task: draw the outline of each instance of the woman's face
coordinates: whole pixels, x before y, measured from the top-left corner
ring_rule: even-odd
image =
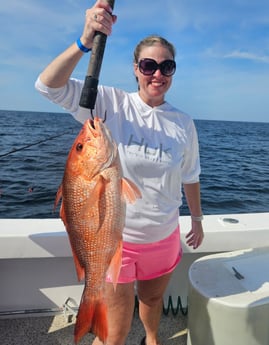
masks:
[[[143,101],[152,107],[160,105],[165,102],[164,101],[165,94],[171,86],[172,80],[172,76],[167,77],[161,73],[160,69],[156,70],[153,75],[148,76],[141,73],[137,64],[134,64],[134,73],[138,80],[139,88],[139,94]],[[170,51],[165,47],[158,43],[152,46],[143,48],[140,53],[139,60],[146,58],[150,58],[154,60],[159,64],[166,60],[173,60],[173,57]]]

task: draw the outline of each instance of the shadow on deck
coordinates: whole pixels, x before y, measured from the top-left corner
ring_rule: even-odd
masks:
[[[74,344],[73,335],[75,320],[67,321],[63,314],[54,316],[32,317],[5,319],[0,319],[0,344],[3,345],[53,345],[67,345]],[[167,315],[162,315],[162,317],[159,331],[160,339],[163,345],[186,345],[187,342],[186,337],[187,317],[182,315],[182,314],[174,316],[170,313]],[[137,312],[135,312],[132,327],[127,340],[126,345],[139,345],[144,333],[143,327],[138,317]],[[80,345],[90,345],[95,337],[91,334],[85,336],[79,344]]]

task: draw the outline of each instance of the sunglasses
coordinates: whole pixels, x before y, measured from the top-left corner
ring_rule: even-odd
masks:
[[[173,60],[166,60],[162,62],[159,65],[154,59],[148,58],[143,58],[145,59],[141,59],[138,63],[138,66],[141,73],[147,76],[153,75],[158,69],[159,69],[162,75],[167,76],[171,76],[175,73],[176,69],[176,62]]]

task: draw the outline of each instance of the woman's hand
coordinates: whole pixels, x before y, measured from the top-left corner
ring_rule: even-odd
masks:
[[[201,244],[203,240],[204,236],[204,234],[202,224],[199,220],[199,222],[196,221],[192,221],[192,228],[188,234],[186,235],[187,243],[188,245],[194,249],[198,248]]]
[[[108,3],[104,0],[98,0],[93,7],[87,10],[86,11],[85,21],[84,28],[81,38],[80,38],[83,45],[88,48],[91,48],[94,36],[96,31],[101,32],[107,36],[111,34],[112,30],[112,25],[116,22],[117,16],[112,14],[112,10]]]

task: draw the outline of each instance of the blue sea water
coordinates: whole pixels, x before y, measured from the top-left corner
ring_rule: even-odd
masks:
[[[70,115],[61,113],[49,113],[6,111],[0,111],[0,218],[53,218],[58,217],[58,211],[54,212],[53,207],[56,193],[62,179],[66,158],[72,143],[82,125],[75,121]],[[218,214],[264,212],[269,212],[269,123],[258,123],[242,122],[195,120],[199,138],[202,172],[200,177],[201,185],[201,197],[204,214]],[[189,214],[185,201],[180,210],[181,214]]]

